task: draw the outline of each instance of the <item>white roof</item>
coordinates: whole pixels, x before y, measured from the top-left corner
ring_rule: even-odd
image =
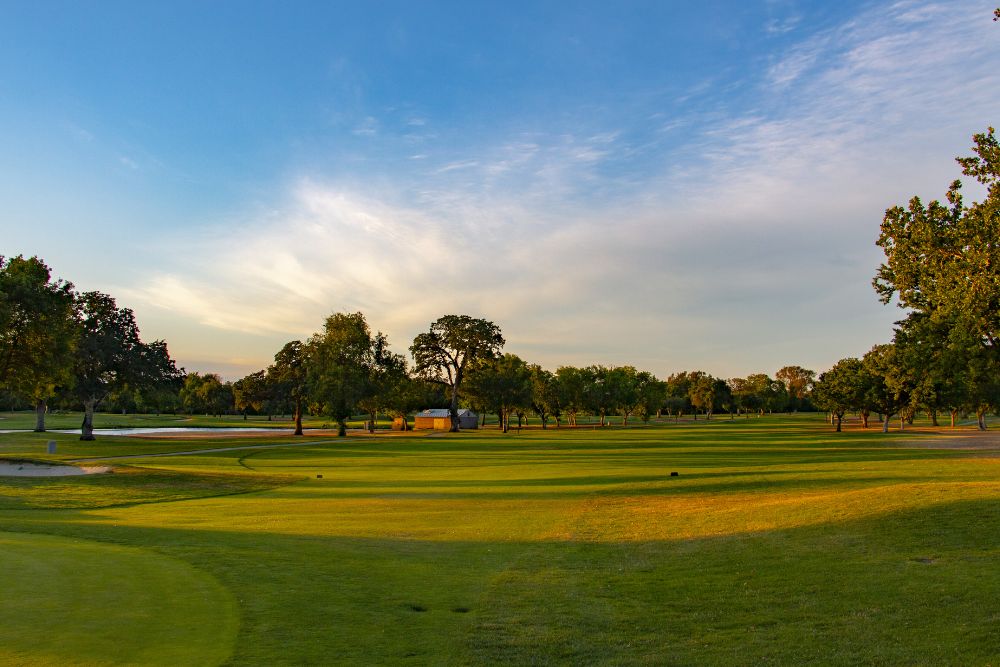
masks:
[[[415,415],[420,417],[443,418],[451,416],[449,409],[427,409]],[[458,412],[459,417],[470,415],[474,415],[474,413],[467,409],[459,409]]]

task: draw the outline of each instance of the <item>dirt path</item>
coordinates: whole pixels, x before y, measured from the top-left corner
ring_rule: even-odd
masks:
[[[72,463],[82,463],[96,461],[176,456],[193,455],[204,453],[216,453],[243,450],[252,450],[287,447],[297,447],[344,441],[332,438],[324,440],[314,441],[302,441],[256,445],[245,445],[171,452],[136,454],[81,458],[67,460]],[[392,433],[384,433],[374,436],[365,431],[358,432],[347,437],[393,437]],[[430,437],[439,434],[436,432],[431,432],[424,437]],[[192,440],[199,439],[199,436],[182,438]],[[332,436],[337,431],[329,431]],[[254,438],[251,434],[248,439]],[[138,436],[133,436],[138,440]]]
[[[328,443],[332,440],[323,440],[321,441],[313,441],[269,444],[265,445],[248,445],[227,447],[173,452],[138,454],[121,455],[72,459],[68,461],[74,463],[83,463],[87,462],[139,458],[147,458],[192,455],[207,453],[214,453],[243,450],[306,446]]]
[[[910,431],[908,440],[894,443],[894,446],[902,448],[917,448],[938,449],[1000,451],[1000,431],[956,430],[946,427],[938,428],[914,428]]]

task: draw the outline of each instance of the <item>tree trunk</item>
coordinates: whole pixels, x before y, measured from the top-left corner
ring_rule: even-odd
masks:
[[[887,414],[883,414],[882,425],[883,425],[882,430],[883,433],[887,433],[889,429],[889,423],[891,415]]]
[[[370,418],[369,423],[369,430],[370,435],[375,433],[375,427],[376,415],[375,411],[368,414]]]
[[[81,428],[81,441],[94,441],[95,437],[93,433],[93,419],[96,403],[96,399],[87,399],[84,403],[85,410],[83,422]]]
[[[835,416],[835,420],[836,424],[835,429],[836,432],[841,432],[842,418],[842,414],[836,414]]]
[[[36,419],[36,424],[34,432],[46,432],[45,423],[45,416],[47,409],[47,405],[45,399],[37,399],[35,407]]]
[[[986,410],[983,408],[979,408],[977,411],[977,423],[979,431],[986,431],[987,429],[985,418],[986,414]]]
[[[301,406],[301,398],[297,397],[296,396],[294,413],[295,427],[293,435],[303,436]]]
[[[940,425],[938,419],[938,413],[936,409],[930,411],[930,415],[932,422],[933,427],[939,427]]]
[[[869,425],[869,420],[870,412],[866,410],[862,410],[860,414],[861,415],[862,425],[863,429],[867,429]]]
[[[346,422],[343,420],[338,420],[338,437],[346,437]]]

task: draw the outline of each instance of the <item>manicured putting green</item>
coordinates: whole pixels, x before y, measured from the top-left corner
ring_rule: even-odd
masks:
[[[238,625],[237,607],[232,595],[211,576],[182,561],[152,551],[81,539],[0,532],[0,559],[5,569],[0,601],[0,664],[9,665],[213,665],[224,661],[232,652]]]

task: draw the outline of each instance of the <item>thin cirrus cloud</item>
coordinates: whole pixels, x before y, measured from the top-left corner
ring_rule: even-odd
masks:
[[[563,363],[635,363],[661,374],[694,366],[727,376],[799,363],[821,369],[888,337],[896,312],[878,305],[869,283],[880,257],[873,243],[883,210],[913,194],[936,197],[957,172],[950,158],[967,147],[971,133],[983,130],[1000,103],[996,28],[976,9],[901,1],[800,40],[763,68],[753,94],[739,109],[726,109],[709,88],[667,120],[656,108],[607,120],[613,127],[539,127],[489,136],[444,152],[429,144],[415,157],[405,138],[398,138],[400,161],[412,167],[394,182],[368,186],[315,173],[299,179],[282,209],[234,230],[221,223],[206,236],[183,240],[191,250],[182,266],[169,267],[131,292],[140,302],[208,327],[274,337],[275,341],[314,331],[331,310],[361,310],[400,347],[433,318],[450,311],[484,315],[503,325],[511,349],[550,367]],[[366,115],[354,132],[393,147],[377,118]],[[799,27],[791,21],[764,28],[785,38]],[[435,119],[421,117],[417,126],[432,126]]]

